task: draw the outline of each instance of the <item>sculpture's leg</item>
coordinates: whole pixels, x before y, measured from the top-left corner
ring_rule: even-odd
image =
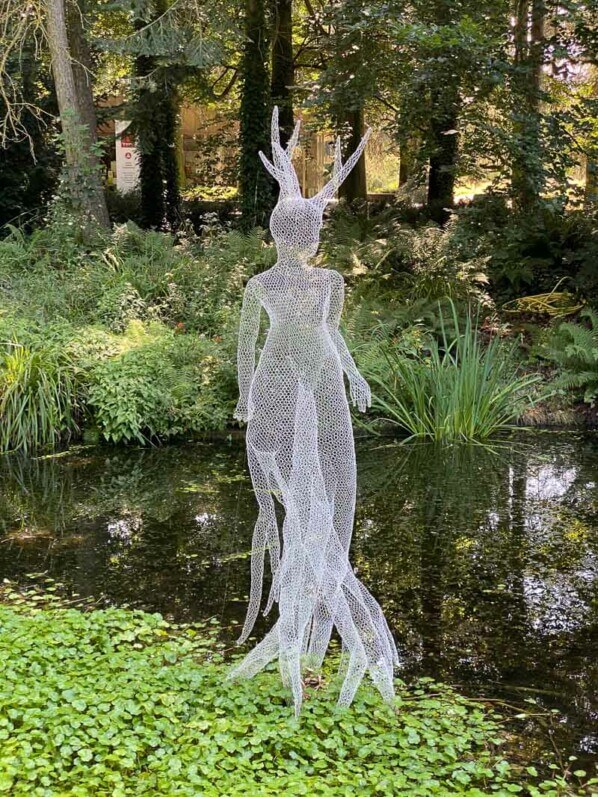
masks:
[[[275,659],[279,652],[280,647],[277,624],[269,631],[261,642],[257,645],[244,657],[242,661],[229,672],[228,679],[245,678],[250,678],[254,676]]]
[[[318,451],[325,488],[333,513],[333,533],[326,541],[325,559],[329,561],[333,557],[340,584],[343,580],[344,568],[348,566],[347,558],[353,529],[356,483],[355,453],[350,415],[344,389],[342,371],[336,357],[330,357],[320,372],[315,394],[318,422]],[[325,602],[320,601],[316,607],[308,648],[309,662],[316,668],[321,666],[329,644],[334,624],[335,602],[338,598],[338,591],[336,596]]]
[[[238,641],[242,643],[246,641],[255,623],[259,610],[262,592],[265,553],[266,547],[269,551],[272,573],[276,575],[280,562],[280,543],[273,496],[273,492],[268,473],[264,468],[258,453],[248,443],[248,459],[253,485],[259,508],[257,520],[254,529],[252,543],[251,566],[251,582],[249,604],[243,629]]]

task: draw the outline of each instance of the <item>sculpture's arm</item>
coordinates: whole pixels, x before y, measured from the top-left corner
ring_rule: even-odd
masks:
[[[339,328],[340,321],[344,300],[344,279],[338,272],[331,272],[332,284],[329,313],[327,323],[329,333],[337,350],[343,370],[349,379],[350,387],[350,394],[353,405],[358,407],[360,411],[365,412],[367,408],[371,406],[371,392],[368,384],[358,370]]]
[[[239,391],[240,395],[234,414],[236,419],[244,422],[248,421],[248,403],[249,393],[255,370],[255,350],[259,329],[261,304],[254,280],[249,280],[245,290],[242,307],[238,342],[237,357]]]

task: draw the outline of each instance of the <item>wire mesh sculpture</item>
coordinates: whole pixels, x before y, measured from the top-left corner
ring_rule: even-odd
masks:
[[[251,677],[277,657],[284,685],[290,686],[297,716],[302,704],[302,665],[314,669],[321,666],[335,626],[342,640],[344,676],[338,704],[350,705],[366,670],[385,699],[393,699],[393,669],[398,662],[397,651],[380,606],[355,575],[348,558],[355,511],[356,467],[352,427],[343,374],[348,376],[352,403],[364,412],[371,403],[370,387],[360,374],[338,328],[344,299],[344,280],[338,272],[311,266],[309,261],[317,252],[324,208],[360,157],[370,132],[343,165],[338,139],[332,178],[316,196],[304,200],[291,158],[299,136],[298,122],[285,150],[280,143],[277,108],[272,115],[272,163],[260,152],[265,167],[280,185],[280,196],[269,223],[278,252],[277,264],[248,280],[243,300],[238,349],[239,400],[234,417],[248,423],[246,436],[248,460],[259,509],[253,536],[249,606],[239,643],[246,641],[255,623],[261,601],[265,554],[268,549],[273,579],[265,613],[277,602],[280,617],[264,638],[233,670],[230,677]],[[254,356],[262,307],[266,311],[271,325],[256,369]],[[281,543],[275,508],[275,498],[284,506]]]

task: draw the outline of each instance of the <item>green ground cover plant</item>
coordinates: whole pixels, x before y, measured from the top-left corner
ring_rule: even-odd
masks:
[[[539,350],[540,355],[553,363],[559,371],[554,386],[564,391],[572,398],[581,399],[586,403],[594,406],[598,397],[598,312],[587,309],[581,312],[578,323],[566,321],[559,324],[550,330]]]
[[[423,678],[409,687],[398,680],[395,706],[384,705],[370,687],[362,687],[351,709],[335,709],[336,686],[330,669],[306,682],[307,700],[300,721],[294,720],[277,672],[269,670],[252,680],[235,683],[226,680],[229,664],[219,638],[217,621],[181,626],[170,625],[160,615],[122,608],[95,609],[90,603],[75,608],[57,594],[51,582],[43,589],[24,590],[5,582],[0,593],[0,662],[4,676],[0,682],[0,792],[16,797],[206,797],[248,795],[339,795],[410,795],[417,797],[437,795],[553,797],[586,793],[592,784],[583,771],[543,777],[533,763],[510,760],[503,717],[479,701],[467,700],[445,685]]]

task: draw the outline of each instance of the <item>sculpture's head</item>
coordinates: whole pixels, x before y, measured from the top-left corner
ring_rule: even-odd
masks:
[[[278,250],[279,256],[304,261],[313,256],[317,251],[324,210],[327,204],[334,196],[337,189],[348,175],[361,155],[371,132],[369,128],[355,151],[344,164],[342,163],[340,137],[336,142],[334,167],[331,179],[317,195],[306,200],[302,197],[299,181],[292,162],[292,155],[298,141],[300,121],[296,125],[285,150],[281,147],[278,120],[278,108],[274,107],[272,117],[272,163],[260,151],[259,155],[266,168],[279,184],[280,190],[278,202],[272,213],[270,221],[270,229]]]
[[[309,201],[299,197],[291,198],[280,198],[271,215],[270,222],[270,229],[280,255],[286,254],[294,259],[303,261],[315,255],[319,245],[320,232],[322,225],[322,210]]]

